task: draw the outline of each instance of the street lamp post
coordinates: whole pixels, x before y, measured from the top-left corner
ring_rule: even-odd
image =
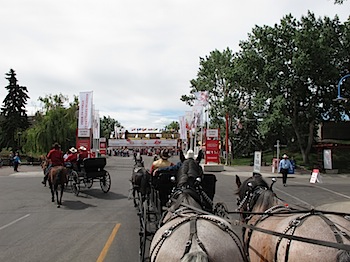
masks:
[[[336,99],[333,100],[336,101],[347,101],[347,98],[343,98],[341,95],[341,92],[340,88],[342,83],[346,78],[350,77],[350,74],[348,74],[344,76],[339,80],[338,85],[338,95]]]

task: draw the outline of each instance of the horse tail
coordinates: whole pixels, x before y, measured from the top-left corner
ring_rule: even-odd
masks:
[[[343,250],[339,250],[336,257],[336,261],[339,262],[350,262],[350,252],[348,251]]]
[[[181,262],[208,262],[209,260],[207,254],[201,250],[197,250],[186,254],[181,260]]]
[[[61,183],[61,179],[63,168],[59,168],[57,171],[57,173],[55,177],[55,184],[60,184]]]

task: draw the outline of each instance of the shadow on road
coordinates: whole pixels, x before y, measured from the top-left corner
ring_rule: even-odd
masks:
[[[85,202],[78,201],[74,201],[66,200],[62,202],[62,207],[64,207],[68,209],[77,210],[81,210],[86,209],[92,207],[97,207],[97,206],[84,203]]]
[[[104,193],[101,189],[89,189],[85,190],[81,190],[80,194],[79,192],[79,197],[91,198],[92,197],[100,199],[111,200],[115,200],[124,199],[128,197],[126,196],[121,194],[117,194],[113,192]]]

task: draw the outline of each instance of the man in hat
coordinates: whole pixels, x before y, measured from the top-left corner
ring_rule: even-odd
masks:
[[[150,172],[153,175],[155,175],[154,172],[156,169],[163,167],[166,167],[174,165],[173,163],[168,160],[170,157],[170,155],[168,149],[163,149],[160,153],[160,159],[157,160],[153,162],[151,167]]]
[[[61,148],[60,146],[57,142],[53,144],[53,148],[51,149],[47,155],[47,158],[49,162],[49,164],[45,172],[45,175],[43,180],[42,183],[43,184],[46,186],[46,182],[48,178],[49,170],[50,172],[51,167],[56,166],[63,166],[64,162],[63,155],[63,151],[62,153]]]
[[[90,157],[88,156],[88,152],[87,150],[84,146],[80,146],[78,150],[77,163],[78,167],[78,171],[81,171],[81,166],[83,163],[83,161],[84,159]]]
[[[286,186],[288,172],[292,165],[291,161],[289,160],[287,155],[285,153],[282,157],[282,159],[279,163],[278,172],[282,174],[283,186]]]
[[[71,163],[73,167],[73,169],[77,170],[77,166],[78,156],[77,152],[78,152],[76,148],[73,147],[69,149],[69,152],[67,158],[65,159],[64,160],[65,163]]]

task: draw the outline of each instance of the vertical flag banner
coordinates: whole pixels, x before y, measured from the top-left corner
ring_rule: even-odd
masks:
[[[99,139],[100,137],[100,123],[99,110],[94,110],[93,119],[94,119],[93,122],[93,138],[95,139]]]
[[[185,116],[180,116],[179,118],[180,134],[180,139],[185,140],[187,139],[187,132],[186,123]]]
[[[191,129],[192,113],[192,111],[186,111],[185,114],[185,121],[186,129],[189,130]]]
[[[195,105],[199,105],[206,106],[208,103],[208,91],[198,91],[200,92],[195,92],[194,94],[196,99],[195,104]]]
[[[203,106],[201,105],[195,105],[193,108],[192,113],[191,128],[192,128],[196,129],[197,127],[202,125],[203,111]]]
[[[92,128],[92,116],[93,104],[92,106],[93,98],[93,92],[91,91],[89,92],[80,92],[79,95],[79,114],[78,129],[88,129]]]

